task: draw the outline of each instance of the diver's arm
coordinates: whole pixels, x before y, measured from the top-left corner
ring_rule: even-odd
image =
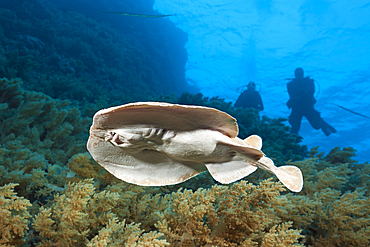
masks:
[[[314,80],[309,78],[310,77],[306,77],[306,78],[308,81],[308,91],[309,95],[315,96],[314,95],[315,91],[315,87]]]
[[[258,105],[258,110],[259,108],[262,112],[264,109],[264,107],[261,96],[260,95],[259,93],[258,95],[258,102],[259,100]]]
[[[245,91],[241,93],[236,101],[234,105],[235,108],[240,107],[244,108],[245,106],[243,105],[245,105],[244,101],[245,103],[244,97],[245,99]]]
[[[286,104],[289,110],[290,109],[292,108],[292,98],[291,83],[294,81],[290,81],[287,85],[287,90],[289,95],[289,99]]]
[[[308,81],[308,87],[307,91],[308,90],[307,94],[311,99],[311,103],[314,104],[316,103],[316,100],[314,95],[315,91],[315,85],[314,80],[309,78],[310,77],[306,77],[306,78]]]

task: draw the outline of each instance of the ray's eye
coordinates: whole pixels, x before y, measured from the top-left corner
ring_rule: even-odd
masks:
[[[111,142],[116,144],[119,145],[124,143],[124,142],[120,136],[120,135],[115,132],[109,132],[109,136],[105,139],[108,141],[112,141]]]
[[[105,136],[105,141],[111,141],[116,133],[114,132],[108,132]]]

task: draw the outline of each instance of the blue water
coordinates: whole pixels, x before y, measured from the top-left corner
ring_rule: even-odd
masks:
[[[100,23],[109,25],[143,50],[139,55],[144,62],[143,82],[154,81],[157,85],[149,85],[151,90],[164,95],[173,94],[179,96],[183,91],[199,92],[208,97],[217,96],[231,102],[235,102],[239,94],[236,90],[250,81],[255,81],[262,97],[265,108],[260,114],[273,118],[288,118],[290,111],[286,106],[289,97],[286,89],[287,79],[294,77],[294,69],[301,66],[305,71],[305,75],[315,79],[317,103],[315,107],[326,121],[336,128],[338,132],[327,137],[319,130],[314,130],[304,118],[299,134],[303,136],[303,141],[309,148],[319,146],[319,150],[327,153],[334,147],[354,147],[357,151],[357,161],[370,161],[370,119],[351,113],[332,104],[336,104],[370,117],[370,98],[370,0],[361,0],[350,2],[344,0],[312,1],[305,0],[289,1],[201,0],[197,1],[183,0],[114,0],[104,1],[98,0],[52,1],[36,0],[43,5],[52,4],[65,14],[56,13],[47,18],[59,18],[61,27],[64,25],[63,18],[70,13],[78,12]],[[102,11],[117,11],[148,14],[176,14],[176,16],[161,18],[142,18],[100,13]],[[12,1],[6,0],[0,4],[11,10],[15,6]],[[33,15],[42,18],[42,9]],[[105,35],[100,29],[98,35]],[[108,85],[114,88],[118,85]],[[97,49],[97,54],[102,53]],[[63,56],[62,50],[59,55]]]
[[[213,239],[215,243],[233,243],[271,240],[271,234],[262,233],[277,222],[282,223],[278,228],[292,236],[284,222],[294,221],[293,229],[300,229],[306,238],[299,243],[316,246],[326,242],[337,242],[338,246],[359,246],[370,241],[364,232],[368,231],[369,199],[369,163],[357,164],[355,160],[362,162],[370,161],[370,17],[370,1],[321,0],[197,0],[0,0],[0,122],[2,129],[0,141],[0,196],[0,212],[9,213],[10,221],[17,224],[17,231],[3,232],[13,228],[9,225],[0,230],[0,242],[9,241],[10,245],[32,246],[40,242],[58,245],[64,241],[81,246],[89,241],[106,241],[96,234],[108,229],[114,239],[121,241],[117,230],[123,225],[149,230],[156,230],[166,233],[164,237],[178,245],[184,241],[195,246]],[[306,147],[295,144],[301,139],[288,134],[280,119],[289,117],[287,83],[293,78],[296,67],[303,67],[305,75],[315,79],[317,108],[324,119],[339,131],[327,137],[319,130],[314,130],[305,119],[299,132],[308,148],[317,147],[326,154],[335,147],[354,147],[358,156],[352,158],[351,150],[326,156],[317,155],[319,161],[294,162],[302,171],[305,183],[303,191],[297,196],[283,192],[280,185],[265,180],[257,187],[253,186],[272,175],[260,172],[253,173],[239,184],[208,189],[216,183],[208,172],[182,183],[162,188],[148,187],[136,188],[116,180],[99,168],[87,153],[86,144],[93,115],[100,109],[137,101],[155,101],[182,102],[203,105],[205,101],[240,118],[241,135],[257,132],[263,137],[264,151],[279,166],[291,159],[298,159],[306,154]],[[137,170],[131,160],[138,158],[139,167],[155,170],[150,159],[143,159],[122,147],[117,156],[108,146],[110,142],[119,146],[127,136],[114,128],[108,134],[115,134],[109,143],[89,146],[98,151],[98,158],[119,172],[130,167]],[[255,82],[264,102],[264,110],[260,112],[261,124],[256,124],[258,112],[234,110],[230,106],[239,96],[238,89],[251,82]],[[235,206],[244,206],[248,212],[257,212],[260,217],[273,217],[258,230],[260,236],[248,237],[249,226],[240,225],[236,231],[228,231],[241,216]],[[203,240],[204,232],[189,232],[187,221],[181,226],[182,219],[198,220],[176,206],[181,201],[181,208],[194,205],[206,214],[199,220],[211,237]],[[284,184],[291,185],[300,181],[300,173],[292,168],[271,168],[280,180],[295,177]],[[102,135],[94,136],[94,128],[115,126],[116,116],[96,117],[90,140],[98,140]],[[172,237],[152,223],[157,219],[175,219],[168,227],[178,228]],[[191,167],[194,153],[190,148],[188,155],[175,158],[177,152],[169,152],[169,159]],[[80,220],[60,218],[59,209],[80,213],[81,219],[94,224],[91,229]],[[52,228],[60,232],[51,235],[41,229],[46,225],[36,219],[51,218]],[[63,224],[69,224],[71,231],[90,229],[89,235],[63,234]],[[161,14],[174,16],[153,18],[102,12],[126,12],[151,15]],[[27,220],[25,208],[18,210],[28,199],[34,206],[27,211],[33,216]],[[125,216],[126,209],[134,209],[136,204],[146,210]],[[104,222],[104,216],[117,214],[119,221]],[[245,172],[237,155],[235,171]],[[262,158],[256,164],[271,167],[270,161]],[[225,150],[222,144],[211,156],[220,155]],[[84,205],[88,210],[73,210],[74,205]],[[150,236],[141,231],[140,243]],[[151,131],[160,138],[165,131]],[[90,216],[95,214],[100,220],[94,223]],[[156,122],[163,116],[150,114]],[[289,210],[279,204],[286,199]],[[99,152],[109,148],[106,158]],[[228,151],[229,157],[221,160],[233,159],[234,153]],[[281,208],[274,212],[267,208],[272,206]],[[231,220],[224,221],[224,215],[230,215]],[[101,202],[97,201],[102,195],[107,195]],[[214,100],[203,99],[199,91],[205,96]],[[253,139],[255,148],[260,142]],[[234,233],[243,237],[234,239]],[[131,130],[135,131],[135,118]],[[211,210],[211,218],[205,210]],[[192,161],[184,161],[189,156]],[[131,177],[129,181],[139,181]],[[185,116],[182,121],[190,120]]]
[[[185,46],[188,54],[188,60],[186,64],[186,78],[189,83],[196,86],[206,96],[219,96],[234,103],[238,96],[236,89],[252,80],[261,85],[261,93],[266,109],[260,114],[272,117],[288,117],[290,113],[285,104],[289,98],[286,89],[287,78],[293,78],[295,68],[303,67],[305,74],[316,80],[317,102],[315,106],[325,120],[339,131],[327,138],[320,130],[314,130],[305,119],[303,122],[300,133],[304,138],[302,142],[310,147],[320,146],[319,151],[329,152],[333,147],[354,147],[357,151],[359,161],[370,161],[370,120],[344,110],[332,104],[333,103],[370,117],[370,18],[370,1],[361,0],[350,3],[344,0],[320,1],[283,1],[205,0],[197,1],[181,0],[177,1],[167,0],[155,0],[154,9],[164,14],[176,13],[176,17],[170,17],[171,21],[188,34],[188,41]]]

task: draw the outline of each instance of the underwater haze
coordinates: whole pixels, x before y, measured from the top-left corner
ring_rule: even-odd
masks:
[[[218,96],[234,103],[239,94],[236,89],[253,81],[260,85],[262,98],[266,109],[259,114],[275,118],[281,117],[288,118],[290,111],[285,104],[289,98],[286,88],[287,79],[294,77],[294,70],[298,67],[303,67],[305,75],[315,79],[317,103],[315,107],[326,121],[336,128],[338,132],[327,137],[319,130],[314,130],[304,118],[299,134],[303,136],[303,143],[311,147],[320,146],[319,151],[329,152],[334,146],[356,148],[359,161],[370,161],[370,119],[352,113],[332,104],[336,104],[366,116],[370,116],[370,20],[370,1],[362,0],[351,2],[344,0],[311,1],[303,0],[294,1],[274,0],[266,1],[252,0],[248,1],[238,0],[202,0],[198,1],[182,0],[155,0],[154,9],[163,14],[177,14],[169,19],[188,34],[186,76],[189,83],[199,88],[205,96]]]
[[[344,1],[193,0],[0,0],[0,246],[36,246],[173,246],[189,247],[196,246],[305,246],[320,247],[343,246],[370,246],[370,112],[369,105],[370,47],[370,0]],[[287,122],[289,115],[287,84],[294,78],[296,67],[303,67],[308,84],[316,86],[316,108],[324,119],[338,131],[327,136],[304,120],[298,136]],[[264,111],[234,107],[241,89],[251,81],[255,82],[264,102]],[[289,102],[302,107],[315,98],[302,96]]]

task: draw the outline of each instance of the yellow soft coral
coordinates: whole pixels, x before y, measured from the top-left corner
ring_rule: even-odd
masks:
[[[87,153],[82,153],[76,154],[70,158],[67,165],[70,170],[74,176],[68,176],[68,180],[75,182],[88,178],[92,178],[101,185],[117,183],[121,181],[108,172],[94,161],[89,153],[85,152]]]
[[[64,194],[55,196],[53,205],[49,208],[41,208],[39,213],[35,218],[33,223],[34,229],[40,233],[41,239],[39,246],[47,246],[50,244],[58,244],[62,246],[74,246],[82,244],[88,239],[89,235],[97,231],[99,226],[107,224],[109,219],[114,216],[109,210],[115,205],[117,194],[113,193],[107,193],[104,191],[96,194],[92,179],[75,183],[69,184]]]
[[[279,215],[282,219],[295,221],[293,226],[305,229],[306,243],[315,246],[321,247],[342,246],[366,246],[370,245],[370,202],[369,198],[366,194],[367,185],[366,176],[368,179],[369,163],[358,164],[349,158],[353,156],[353,149],[349,148],[343,148],[343,150],[336,148],[331,151],[329,155],[325,157],[322,153],[318,154],[317,147],[311,150],[310,158],[299,162],[291,163],[301,168],[306,182],[303,190],[297,195],[287,195],[281,199],[285,199],[285,207],[281,208]]]
[[[125,221],[119,222],[117,216],[113,213],[112,209],[117,206],[117,202],[120,194],[106,190],[96,192],[92,178],[75,183],[69,183],[63,194],[55,196],[52,206],[48,208],[41,208],[39,213],[35,217],[33,223],[34,229],[39,233],[38,246],[83,246],[88,243],[99,246],[115,246],[114,242],[129,244],[128,246],[136,246],[131,244],[136,244],[139,246],[147,246],[139,243],[154,244],[161,244],[157,246],[165,246],[166,242],[162,239],[162,234],[151,232],[143,234],[143,230],[139,230],[139,224],[135,223],[125,224]]]
[[[242,181],[229,186],[224,186],[216,185],[209,189],[199,189],[195,192],[187,190],[182,190],[172,193],[170,200],[170,207],[161,214],[161,219],[156,225],[160,232],[164,233],[171,246],[179,245],[184,246],[251,246],[260,244],[264,241],[271,241],[272,234],[283,242],[297,243],[298,239],[302,237],[298,231],[288,231],[286,225],[276,228],[281,221],[274,211],[274,207],[280,206],[280,202],[277,198],[284,189],[280,183],[275,183],[269,180],[261,182],[258,186]],[[282,232],[286,232],[286,234],[275,234],[278,228]]]
[[[311,152],[310,158],[300,161],[292,162],[288,162],[289,165],[294,165],[300,168],[304,177],[305,183],[302,192],[298,193],[301,195],[305,195],[311,198],[315,192],[325,189],[325,188],[342,189],[344,185],[349,181],[350,175],[354,173],[350,168],[350,165],[347,163],[341,163],[333,164],[326,160],[321,153],[318,155],[315,147]]]
[[[0,246],[19,246],[24,242],[23,239],[25,233],[28,229],[29,218],[31,217],[27,209],[27,208],[31,206],[30,202],[26,199],[16,196],[16,193],[14,192],[14,188],[17,184],[12,183],[4,186],[0,188]]]
[[[153,246],[158,247],[162,247],[167,246],[170,244],[163,238],[164,234],[156,232],[142,233],[145,231],[140,229],[140,224],[131,223],[126,225],[125,220],[121,222],[116,218],[111,218],[109,222],[106,227],[99,231],[99,234],[94,237],[87,245],[89,247],[118,247],[122,246],[139,247],[151,247]]]
[[[147,187],[135,185],[124,182],[120,182],[120,183],[109,186],[105,189],[108,191],[119,194],[119,198],[117,201],[117,206],[111,210],[118,216],[118,218],[121,220],[125,219],[127,223],[140,222],[142,228],[149,231],[154,228],[154,224],[159,220],[159,214],[169,207],[169,195],[162,195],[161,192],[164,188],[151,187]]]
[[[262,242],[260,246],[263,247],[276,247],[297,246],[304,246],[297,243],[296,239],[300,237],[300,230],[288,229],[292,226],[292,222],[285,222],[278,226],[276,225],[271,228],[267,234],[263,237]]]
[[[321,247],[336,246],[368,246],[370,243],[370,202],[369,198],[364,197],[365,190],[357,190],[353,192],[349,192],[342,195],[339,191],[333,190],[329,188],[315,193],[314,198],[315,201],[319,202],[315,210],[315,220],[310,230],[315,232],[309,237],[309,241],[315,246]]]

